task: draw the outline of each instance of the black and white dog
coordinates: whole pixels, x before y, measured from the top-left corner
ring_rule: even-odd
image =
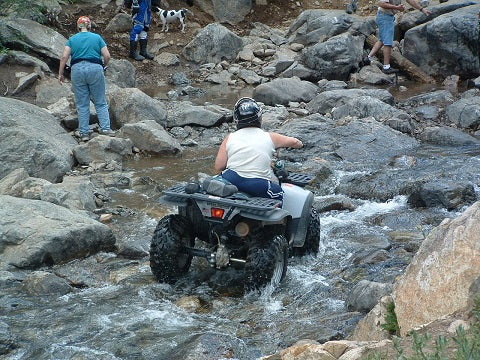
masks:
[[[186,14],[190,11],[186,9],[174,10],[165,10],[158,7],[156,9],[160,19],[162,23],[162,31],[168,32],[169,28],[169,24],[177,19],[178,19],[181,24],[181,31],[184,32],[185,26],[185,22]]]

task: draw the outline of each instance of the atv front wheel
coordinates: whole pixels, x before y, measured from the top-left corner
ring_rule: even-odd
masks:
[[[186,248],[194,246],[194,238],[191,232],[191,224],[187,219],[178,215],[168,215],[161,219],[158,224],[152,238],[150,250],[150,266],[153,274],[158,281],[173,284],[183,275],[188,271],[193,257],[187,253]]]
[[[320,235],[320,222],[318,213],[316,208],[312,207],[310,213],[310,219],[308,227],[304,244],[302,247],[294,248],[294,254],[297,256],[302,256],[312,254],[314,255],[318,253],[319,249]]]
[[[245,270],[245,287],[246,291],[257,290],[271,283],[275,287],[284,279],[287,269],[288,247],[288,243],[285,236],[276,234],[270,239],[257,238],[252,240],[246,259]]]

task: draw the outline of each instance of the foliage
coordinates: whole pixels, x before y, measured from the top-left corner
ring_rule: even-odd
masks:
[[[400,331],[395,311],[395,303],[391,302],[387,304],[387,312],[385,316],[385,323],[381,324],[381,328],[385,330],[391,335],[400,335]]]
[[[48,13],[47,9],[36,1],[32,0],[0,0],[0,16],[6,16],[12,13],[18,14],[18,16],[28,18],[38,22],[44,24],[48,21],[46,14]]]
[[[394,358],[398,360],[480,360],[480,297],[475,300],[475,304],[472,310],[475,319],[467,331],[461,326],[457,328],[455,336],[452,339],[455,345],[455,349],[448,354],[447,353],[448,338],[442,336],[438,336],[430,350],[426,350],[431,342],[431,336],[427,333],[421,335],[415,331],[411,331],[412,341],[411,355],[406,355],[404,349],[400,346],[400,341],[398,337],[393,337],[393,347],[396,354]],[[392,303],[387,308],[388,313],[385,317],[386,324],[382,324],[382,328],[392,333],[391,331],[398,331],[398,325],[394,310],[394,304]],[[385,354],[377,353],[367,355],[367,360],[381,360],[386,359]]]

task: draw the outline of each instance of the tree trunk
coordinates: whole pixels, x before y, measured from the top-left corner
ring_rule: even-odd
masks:
[[[426,74],[419,68],[413,63],[404,57],[397,51],[392,51],[391,56],[391,62],[397,67],[401,69],[406,73],[407,73],[410,78],[417,81],[425,83],[434,83],[435,81],[432,77]],[[366,39],[367,44],[371,47],[379,40],[373,35],[369,35]],[[378,54],[382,54],[380,50]]]

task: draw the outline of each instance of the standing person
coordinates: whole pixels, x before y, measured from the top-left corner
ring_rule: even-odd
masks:
[[[304,145],[298,138],[286,136],[273,132],[267,132],[261,129],[262,112],[258,104],[252,98],[241,98],[234,106],[234,119],[237,123],[237,130],[227,135],[220,146],[215,162],[215,170],[222,173],[222,177],[238,187],[238,189],[254,196],[283,200],[283,190],[272,178],[271,162],[275,149],[285,147],[300,148]]]
[[[77,110],[79,126],[79,135],[82,141],[88,141],[90,136],[90,129],[89,125],[90,115],[90,100],[92,97],[101,129],[100,134],[112,136],[115,134],[110,127],[110,120],[106,95],[105,79],[104,72],[110,59],[110,55],[105,42],[100,35],[90,32],[91,26],[91,22],[89,18],[85,16],[81,16],[77,22],[78,33],[70,37],[66,43],[60,62],[58,78],[62,84],[64,81],[64,70],[67,61],[71,55],[71,79]]]
[[[379,0],[379,5],[376,17],[376,22],[379,29],[379,40],[374,45],[367,58],[364,62],[368,64],[372,61],[373,57],[383,45],[383,53],[384,63],[382,71],[386,74],[392,74],[398,72],[398,70],[391,67],[390,62],[394,34],[395,14],[400,11],[404,11],[406,7],[402,4],[402,0]],[[431,12],[422,6],[415,0],[406,0],[410,5],[427,15],[431,14]]]
[[[125,7],[132,10],[132,15],[133,25],[130,34],[130,46],[129,57],[135,60],[140,61],[147,59],[151,60],[155,57],[147,51],[147,42],[148,44],[147,34],[148,30],[149,32],[152,13],[152,2],[156,6],[157,1],[153,0],[125,0],[124,3]],[[140,52],[137,54],[137,46],[140,42]]]

